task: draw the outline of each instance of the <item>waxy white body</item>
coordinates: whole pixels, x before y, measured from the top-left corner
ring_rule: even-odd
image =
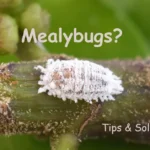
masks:
[[[72,100],[76,102],[82,99],[92,104],[92,100],[94,100],[98,101],[99,98],[102,102],[105,100],[115,100],[113,96],[113,95],[117,95],[122,93],[123,91],[122,82],[119,77],[113,74],[113,72],[109,70],[109,69],[97,64],[88,61],[73,59],[75,60],[57,60],[49,59],[47,62],[46,67],[39,66],[35,67],[37,69],[41,71],[40,81],[38,83],[41,87],[39,88],[38,93],[47,92],[49,96],[50,95],[55,96],[64,100],[68,99]]]

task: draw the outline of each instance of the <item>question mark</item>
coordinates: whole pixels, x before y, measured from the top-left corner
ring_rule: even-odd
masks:
[[[121,37],[123,32],[122,31],[120,28],[116,28],[112,31],[115,32],[119,32],[119,33],[115,38],[115,40],[116,38],[115,43],[117,43],[119,38]]]

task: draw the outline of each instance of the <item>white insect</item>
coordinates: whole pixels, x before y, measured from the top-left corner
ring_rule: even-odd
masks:
[[[113,74],[113,72],[109,70],[109,69],[102,66],[88,61],[78,60],[77,59],[71,60],[57,60],[49,59],[47,62],[46,67],[38,66],[34,68],[37,69],[41,71],[40,79],[41,80],[37,83],[42,86],[39,88],[38,93],[40,93],[48,91],[48,95],[56,96],[59,98],[64,99],[62,100],[70,99],[76,102],[79,100],[83,99],[88,102],[92,104],[92,99],[98,101],[99,98],[102,102],[105,100],[115,100],[112,95],[114,95],[121,94],[123,91],[122,82],[119,77]]]

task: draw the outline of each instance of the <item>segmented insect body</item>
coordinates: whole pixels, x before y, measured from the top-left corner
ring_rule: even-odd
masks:
[[[93,99],[94,100],[98,101],[99,98],[101,101],[108,100],[114,100],[113,96],[111,95],[116,95],[122,93],[123,89],[122,84],[122,80],[121,82],[120,78],[113,74],[113,72],[109,70],[109,69],[102,66],[88,61],[78,60],[77,59],[73,60],[57,60],[49,59],[47,62],[46,67],[38,66],[35,68],[41,71],[40,81],[38,83],[41,87],[39,88],[38,93],[46,92],[47,91],[49,96],[50,95],[56,96],[59,98],[64,99],[62,100],[70,99],[76,102],[81,99],[83,99],[91,104]]]

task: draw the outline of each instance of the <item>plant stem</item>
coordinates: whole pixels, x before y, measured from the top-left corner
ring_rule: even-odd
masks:
[[[95,61],[95,62],[111,69],[116,75],[121,77],[125,89],[123,93],[115,97],[117,99],[114,101],[110,101],[102,103],[102,107],[99,107],[99,104],[95,102],[91,105],[82,100],[75,104],[72,100],[62,101],[62,100],[46,94],[38,94],[37,92],[39,87],[37,83],[39,79],[40,73],[34,69],[35,66],[40,65],[44,65],[46,62],[35,61],[15,63],[3,64],[0,67],[0,98],[2,102],[0,112],[1,112],[0,119],[0,134],[26,134],[51,135],[51,139],[56,139],[64,133],[72,133],[82,139],[85,138],[89,138],[106,135],[111,135],[110,130],[104,131],[104,127],[101,123],[109,123],[113,125],[119,125],[126,126],[129,122],[132,127],[132,132],[127,132],[123,130],[120,132],[116,132],[113,136],[118,136],[123,138],[145,143],[149,143],[150,136],[149,132],[134,132],[134,126],[138,123],[146,124],[149,122],[150,112],[150,61],[148,60],[128,60],[124,61],[116,60],[112,60],[110,61]],[[7,107],[8,100],[10,102]]]

